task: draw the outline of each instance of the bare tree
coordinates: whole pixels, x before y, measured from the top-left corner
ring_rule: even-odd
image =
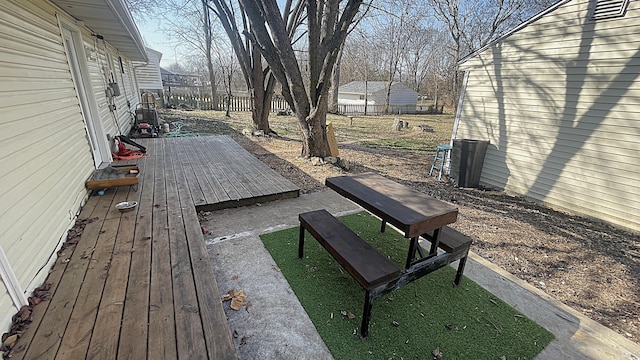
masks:
[[[450,48],[454,66],[465,55],[484,46],[505,31],[516,26],[527,18],[549,5],[553,0],[428,0],[437,19],[444,23],[449,32],[452,42]],[[454,99],[457,99],[460,88],[460,76],[452,67]]]
[[[162,30],[166,35],[176,43],[176,49],[181,48],[186,56],[193,58],[194,56],[206,59],[207,82],[215,104],[217,105],[217,84],[213,64],[212,43],[214,39],[216,29],[211,19],[208,8],[206,12],[203,1],[189,0],[185,1],[179,0],[163,0],[158,2],[163,6],[157,12],[161,18],[163,23]],[[191,61],[195,63],[201,62],[197,59]]]
[[[217,87],[214,68],[213,65],[212,55],[213,30],[210,13],[210,10],[207,4],[207,0],[201,0],[202,8],[202,29],[204,36],[205,53],[209,79],[208,77],[211,93],[213,106],[217,111],[218,104]]]
[[[296,113],[302,132],[303,147],[302,155],[308,157],[325,157],[329,154],[326,132],[326,117],[329,98],[328,94],[333,68],[337,60],[339,50],[363,0],[348,0],[343,4],[338,0],[319,1],[314,0],[298,1],[293,5],[291,0],[287,0],[282,13],[276,0],[239,0],[249,21],[252,38],[258,45],[262,54],[268,63],[274,75],[282,86],[283,94]],[[307,66],[309,76],[306,82],[302,75],[302,67],[297,58],[292,44],[295,38],[288,31],[287,23],[293,20],[291,16],[301,5],[305,8],[307,17],[306,42],[308,47]]]
[[[385,91],[385,112],[388,112],[392,85],[396,79],[402,80],[400,72],[405,53],[409,51],[409,47],[426,14],[416,2],[411,0],[380,0],[374,17],[373,15],[368,22],[373,32],[372,36],[378,40],[378,54],[384,61],[384,71],[386,84]]]
[[[225,96],[225,116],[230,117],[230,107],[234,82],[234,78],[239,68],[238,62],[232,47],[225,43],[219,41],[216,45],[214,50],[217,67],[217,71],[224,87],[226,95]]]
[[[272,133],[268,120],[271,109],[271,102],[276,81],[268,65],[264,62],[257,43],[248,39],[250,31],[245,13],[241,8],[236,8],[235,2],[222,0],[209,0],[213,5],[212,9],[220,21],[231,42],[252,101],[252,118],[254,129],[262,130],[266,133]],[[295,19],[287,25],[291,27],[298,27],[302,13],[301,8],[294,15]],[[288,34],[292,34],[296,29],[287,29]]]
[[[131,13],[136,19],[136,21],[144,21],[147,16],[154,14],[161,0],[126,0],[127,5]]]

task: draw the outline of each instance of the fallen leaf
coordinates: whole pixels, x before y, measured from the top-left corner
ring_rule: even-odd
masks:
[[[341,312],[342,315],[347,317],[349,319],[354,319],[356,317],[355,314],[354,315],[351,311],[347,311],[343,310]]]
[[[241,290],[234,289],[229,291],[228,290],[228,295],[232,296],[231,297],[231,302],[230,307],[235,310],[240,310],[243,304],[244,300],[246,300],[247,296],[244,292],[245,291]]]
[[[239,278],[237,277],[239,276],[235,275],[231,277],[231,280],[236,280]]]
[[[6,338],[3,343],[3,346],[10,349],[11,348],[13,347],[18,339],[18,334],[14,334]]]
[[[249,310],[249,309],[252,305],[252,303],[251,302],[247,302],[245,306],[245,310],[248,314]]]

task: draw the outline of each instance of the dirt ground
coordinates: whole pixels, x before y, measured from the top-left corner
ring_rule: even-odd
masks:
[[[309,160],[300,157],[301,145],[294,118],[271,119],[271,125],[279,135],[270,137],[243,135],[241,130],[249,125],[247,118],[236,116],[225,118],[222,113],[206,112],[173,112],[162,114],[167,122],[183,121],[183,130],[196,133],[228,134],[255,156],[298,186],[305,193],[323,190],[325,178],[350,173],[373,171],[459,207],[459,217],[453,227],[473,238],[472,251],[535,286],[594,320],[614,330],[635,342],[640,344],[640,236],[581,217],[557,211],[517,196],[489,189],[464,189],[455,187],[443,177],[442,181],[428,175],[433,153],[421,150],[409,151],[392,146],[372,146],[365,141],[351,138],[337,131],[343,168],[329,164],[313,166]],[[425,142],[447,143],[451,133],[440,129],[438,122],[451,122],[451,117],[440,120],[436,118],[428,121],[436,132],[426,135]],[[404,130],[407,137],[414,129]],[[378,138],[378,144],[387,143]]]

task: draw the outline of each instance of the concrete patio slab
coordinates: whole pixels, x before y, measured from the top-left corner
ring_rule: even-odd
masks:
[[[232,289],[243,289],[247,294],[246,306],[239,311],[231,310],[227,302],[225,309],[240,359],[332,359],[331,355],[293,292],[259,239],[260,234],[297,226],[299,213],[324,208],[336,216],[361,211],[360,207],[329,190],[321,192],[303,195],[295,199],[282,200],[260,205],[212,212],[207,223],[211,235],[205,235],[220,294]],[[640,360],[640,346],[572,309],[478,256],[472,253],[465,271],[465,275],[554,334],[556,338],[538,355],[537,359],[623,359]]]

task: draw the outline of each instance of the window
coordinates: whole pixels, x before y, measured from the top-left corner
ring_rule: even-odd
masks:
[[[604,19],[618,17],[622,17],[625,15],[628,5],[629,0],[597,0],[595,5],[592,9],[590,18],[594,20]]]

